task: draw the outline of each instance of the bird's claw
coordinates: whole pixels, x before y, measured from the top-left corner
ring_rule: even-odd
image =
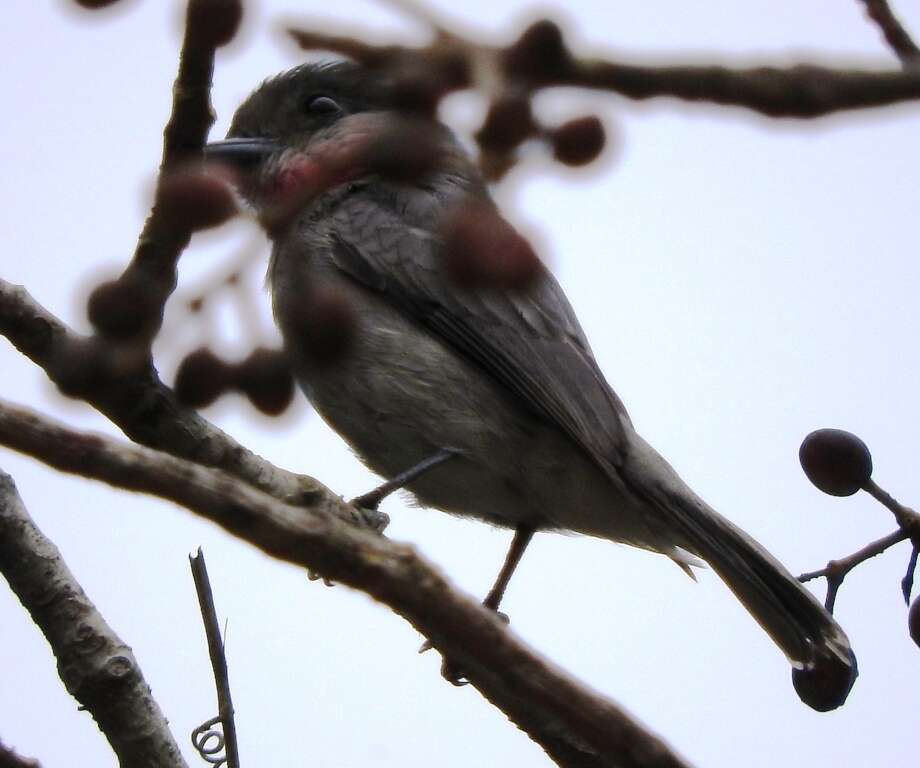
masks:
[[[312,581],[322,580],[323,584],[328,587],[331,587],[335,586],[335,583],[326,577],[321,576],[320,574],[311,570],[307,570],[307,578]]]
[[[463,671],[448,658],[444,658],[441,667],[441,673],[442,677],[455,687],[462,687],[470,683]]]

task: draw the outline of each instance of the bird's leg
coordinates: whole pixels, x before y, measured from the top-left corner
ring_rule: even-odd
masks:
[[[494,584],[483,602],[484,606],[504,616],[498,610],[499,605],[512,576],[535,532],[535,528],[527,525],[519,525],[516,530],[502,567]]]
[[[410,482],[453,457],[461,453],[459,449],[444,447],[420,462],[368,492],[351,500],[350,504],[359,510],[370,510],[376,512],[379,505],[387,496],[402,488]],[[321,578],[326,586],[334,586],[333,582],[312,571],[308,571],[308,577],[312,582]],[[381,532],[389,520],[387,516],[380,513],[384,523],[376,529]]]
[[[533,526],[521,524],[515,529],[515,533],[501,569],[492,587],[483,602],[483,606],[493,611],[506,623],[510,622],[507,615],[500,612],[498,608],[512,576],[536,530]],[[452,663],[449,659],[445,658],[442,664],[441,673],[444,678],[456,686],[467,684],[462,671]],[[420,647],[419,653],[429,650],[432,646],[429,640]]]
[[[445,447],[440,449],[435,453],[368,492],[351,500],[351,504],[360,509],[376,510],[380,503],[388,496],[448,460],[460,454],[460,449]]]

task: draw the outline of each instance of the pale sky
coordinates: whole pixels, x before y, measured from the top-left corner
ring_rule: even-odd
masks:
[[[507,214],[533,237],[574,304],[604,370],[641,432],[712,505],[756,537],[796,573],[819,567],[894,529],[890,514],[865,495],[836,500],[813,489],[798,467],[797,448],[805,434],[824,425],[854,430],[872,449],[878,482],[909,506],[920,496],[913,431],[920,419],[916,200],[918,107],[913,105],[807,123],[767,121],[737,110],[575,93],[541,97],[542,114],[559,120],[597,111],[610,129],[611,147],[592,173],[567,172],[532,156],[496,192]],[[220,614],[229,624],[228,655],[244,765],[389,766],[551,765],[547,757],[472,688],[455,689],[440,679],[437,654],[416,655],[421,638],[401,619],[344,586],[328,589],[173,506],[60,474],[2,450],[0,468],[13,475],[31,515],[58,546],[92,600],[134,652],[191,765],[198,764],[187,734],[217,710],[186,554],[203,545]],[[572,674],[618,701],[693,763],[708,768],[903,765],[916,760],[920,651],[909,638],[899,585],[909,554],[905,544],[854,571],[838,595],[837,614],[859,657],[861,676],[843,709],[819,715],[798,702],[784,658],[713,573],[703,571],[695,585],[666,559],[599,540],[538,534],[505,598],[513,631]],[[0,87],[6,99],[0,184],[3,279],[24,284],[42,304],[83,329],[82,296],[104,269],[115,270],[129,258],[146,211],[176,64],[178,3],[127,1],[116,13],[90,16],[59,0],[51,4],[17,3],[4,10]],[[580,50],[728,62],[844,62],[898,66],[856,1],[581,2],[565,3],[573,42]],[[105,740],[62,687],[47,645],[6,587],[0,588],[0,642],[6,661],[0,684],[0,739],[50,767],[115,765]],[[376,3],[344,0],[333,5],[264,0],[251,10],[241,39],[219,57],[214,94],[220,137],[236,104],[262,79],[299,62],[298,52],[277,33],[277,20],[298,14],[379,31],[383,39],[420,39],[420,30]],[[233,398],[204,413],[236,438],[281,466],[314,475],[343,496],[355,496],[377,482],[301,400],[283,423],[270,422]],[[484,596],[498,569],[511,534],[390,499],[391,538],[412,542],[471,595]],[[2,396],[88,429],[118,433],[88,408],[61,401],[39,371],[2,342]],[[182,285],[217,267],[255,228],[239,222],[193,242],[182,263]],[[451,11],[472,29],[506,40],[532,13],[524,2],[472,2]],[[165,379],[203,333],[177,319],[157,350]],[[241,334],[230,308],[215,315],[227,355]],[[463,97],[447,106],[461,124],[474,125],[482,105]],[[920,36],[920,10],[902,1],[896,9]],[[262,289],[264,327],[241,335],[274,338]]]

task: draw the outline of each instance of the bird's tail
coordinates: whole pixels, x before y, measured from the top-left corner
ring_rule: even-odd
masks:
[[[686,548],[706,561],[722,579],[793,664],[793,683],[800,698],[815,710],[827,711],[843,704],[858,674],[856,658],[845,633],[830,614],[784,566],[751,537],[717,513],[696,497],[667,493],[656,504],[682,536]]]

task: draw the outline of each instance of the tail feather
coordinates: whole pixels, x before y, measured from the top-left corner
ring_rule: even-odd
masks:
[[[856,659],[846,635],[831,615],[791,573],[756,541],[695,497],[667,493],[666,498],[656,499],[656,505],[684,539],[683,546],[706,561],[721,578],[785,654],[793,666],[793,682],[800,697],[806,704],[822,711],[836,708],[844,702],[858,674]]]

